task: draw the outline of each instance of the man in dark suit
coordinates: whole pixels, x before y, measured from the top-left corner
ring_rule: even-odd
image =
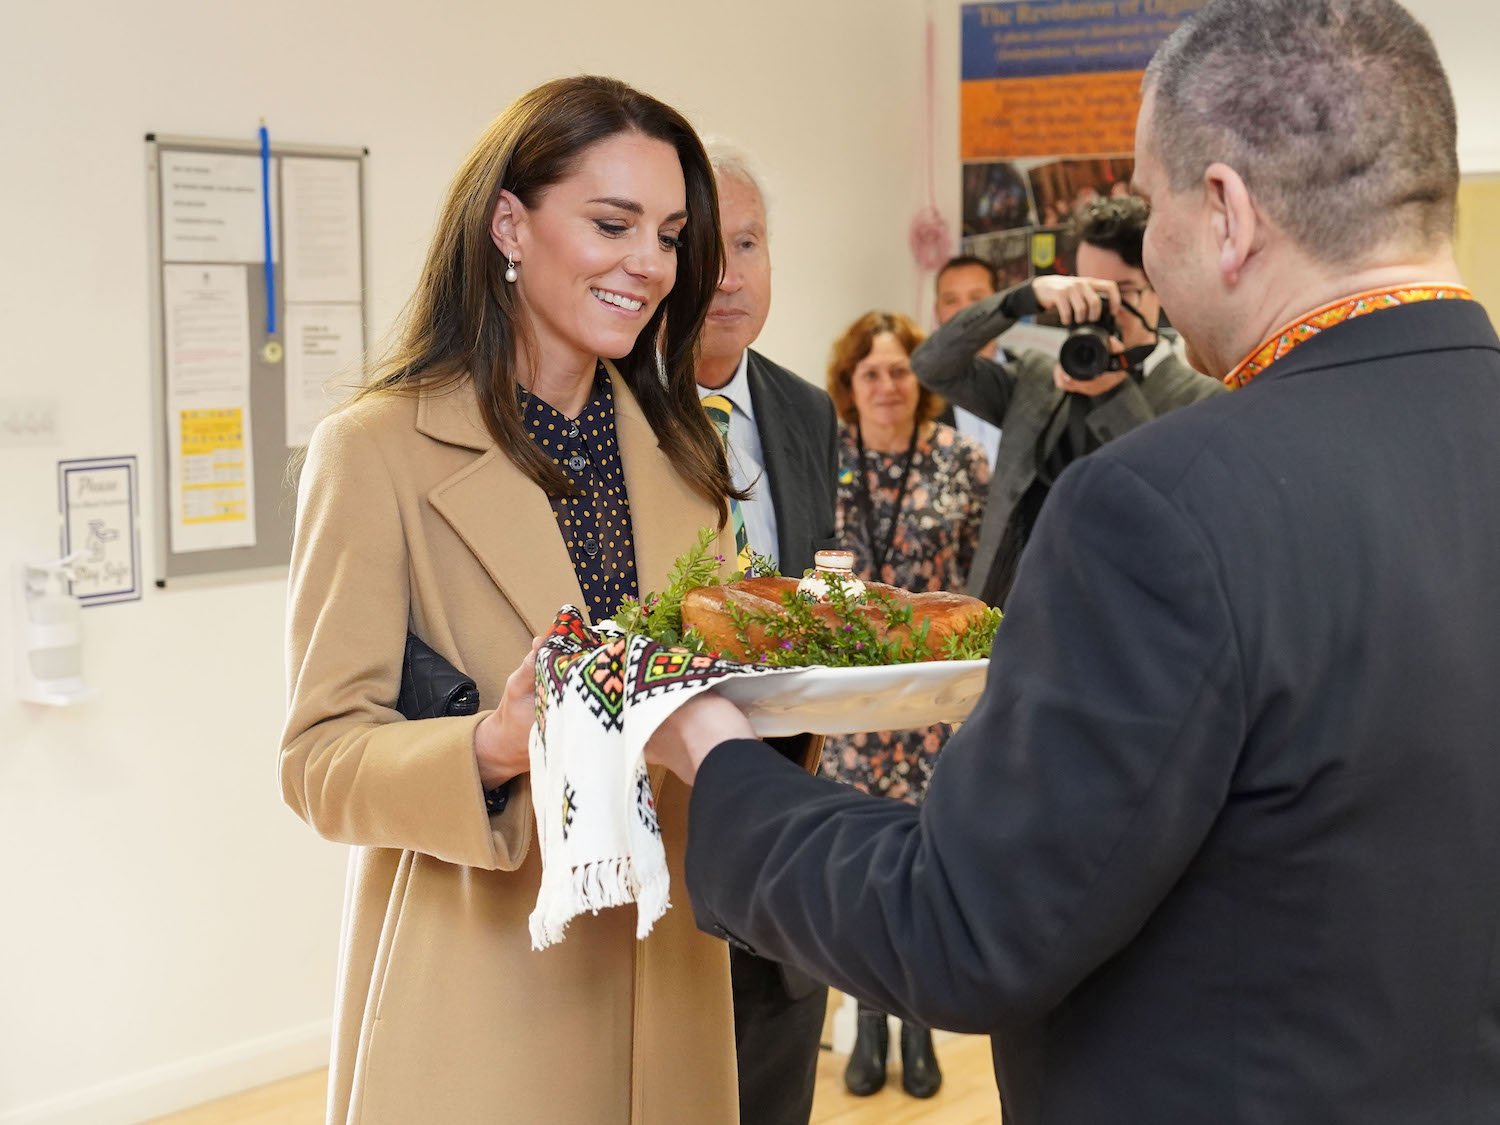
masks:
[[[1139,197],[1097,199],[1078,215],[1077,270],[1082,277],[1043,276],[955,311],[911,356],[912,368],[924,385],[1005,433],[995,461],[978,545],[968,581],[968,592],[998,606],[1005,602],[1022,551],[1053,483],[1071,462],[1166,412],[1224,391],[1223,385],[1182,364],[1159,331],[1161,304],[1142,268],[1142,245],[1149,209]],[[1115,365],[1092,379],[1072,379],[1049,354],[1032,349],[1002,363],[978,351],[1027,313],[1057,308],[1058,303],[1080,293],[1082,285],[1112,295],[1119,355]]]
[[[768,317],[772,281],[764,196],[745,158],[724,146],[710,146],[710,156],[717,176],[726,268],[708,315],[696,375],[701,400],[729,400],[729,452],[734,485],[750,490],[750,498],[740,503],[750,548],[773,559],[784,574],[799,575],[813,565],[814,551],[833,545],[837,466],[836,417],[828,394],[749,348]],[[741,1114],[743,1125],[805,1125],[810,1117],[827,987],[799,969],[735,949],[731,961]]]
[[[1006,1121],[1012,1125],[1182,1122],[1245,1125],[1446,1125],[1500,1120],[1500,624],[1500,339],[1459,279],[1451,247],[1458,173],[1453,98],[1430,37],[1394,0],[1210,0],[1160,51],[1148,70],[1136,141],[1136,182],[1153,201],[1144,264],[1197,360],[1240,389],[1154,421],[1077,462],[1053,489],[1023,560],[980,704],[946,747],[921,809],[870,799],[801,774],[752,739],[740,712],[712,692],[677,712],[647,753],[695,782],[686,877],[701,926],[805,967],[888,1010],[991,1036]],[[1074,317],[1096,311],[1083,291],[1069,301]]]

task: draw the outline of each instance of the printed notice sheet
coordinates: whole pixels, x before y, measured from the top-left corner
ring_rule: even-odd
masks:
[[[359,365],[363,342],[361,306],[352,304],[290,304],[286,310],[285,394],[286,398],[286,443],[289,448],[305,447],[317,425],[333,406],[347,398],[363,378]]]
[[[285,157],[280,163],[284,216],[286,300],[290,302],[358,302],[362,300],[359,164],[351,159]]]
[[[171,550],[177,553],[256,545],[249,398],[250,354],[248,320],[247,272],[244,266],[204,265],[166,265],[163,270],[167,395]]]
[[[260,156],[204,153],[163,150],[160,156],[162,235],[162,258],[164,262],[218,262],[263,263],[265,258],[262,171]],[[273,159],[272,164],[272,205],[273,259],[277,254],[275,236],[278,226]]]
[[[61,461],[59,465],[60,498],[63,510],[64,556],[74,556],[72,592],[85,606],[140,599],[137,517],[136,460],[134,456]]]

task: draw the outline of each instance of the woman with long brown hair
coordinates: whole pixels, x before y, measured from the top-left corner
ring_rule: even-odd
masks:
[[[289,608],[290,713],[280,754],[283,796],[324,837],[354,845],[344,917],[328,1115],[332,1122],[546,1121],[555,1125],[735,1120],[735,1074],[726,951],[679,905],[638,944],[633,911],[612,910],[574,920],[565,943],[532,953],[527,920],[540,888],[526,745],[532,717],[533,640],[569,602],[598,620],[628,596],[663,587],[670,565],[706,523],[721,527],[721,554],[735,553],[724,531],[730,483],[722,450],[695,392],[692,354],[722,267],[714,178],[697,136],[677,111],[613,79],[582,77],[553,81],[521,97],[492,123],[454,178],[397,345],[356,400],[323,423],[310,443],[301,482]],[[396,709],[408,630],[477,681],[479,714],[406,721]],[[679,901],[688,792],[671,779],[657,783],[658,816]]]

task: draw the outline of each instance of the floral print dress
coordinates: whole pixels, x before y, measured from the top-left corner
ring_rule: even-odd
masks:
[[[904,496],[901,487],[905,454],[865,450],[863,471],[874,521],[872,536],[860,483],[861,459],[853,429],[841,425],[837,510],[838,545],[855,552],[855,574],[916,592],[963,591],[977,544],[990,471],[981,445],[947,425],[934,423],[924,426],[910,464]],[[868,732],[828,739],[824,746],[821,773],[867,792],[919,803],[939,752],[951,730],[946,724],[917,730]],[[874,545],[890,544],[879,573],[874,573]]]

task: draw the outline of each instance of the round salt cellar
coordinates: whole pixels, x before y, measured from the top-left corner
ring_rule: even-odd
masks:
[[[854,556],[851,550],[822,550],[815,553],[815,570],[799,581],[798,596],[820,603],[829,603],[829,579],[835,576],[841,580],[844,589],[852,599],[858,599],[864,597],[865,585],[853,573]]]

